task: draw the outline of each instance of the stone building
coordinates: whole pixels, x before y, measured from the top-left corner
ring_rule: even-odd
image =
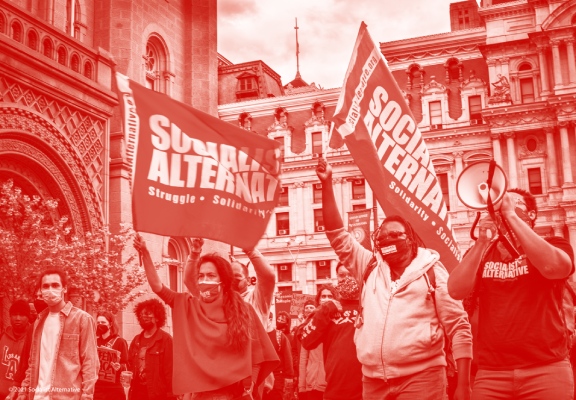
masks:
[[[114,89],[114,71],[120,72],[140,83],[208,113],[217,114],[218,59],[216,48],[216,2],[208,0],[177,0],[150,2],[143,0],[123,2],[112,0],[14,0],[0,2],[0,180],[11,178],[28,194],[60,199],[59,215],[68,215],[75,230],[82,232],[99,225],[109,225],[113,233],[121,222],[131,222],[130,197],[117,98]],[[176,289],[181,288],[181,262],[187,257],[188,243],[181,238],[146,237],[156,260],[175,259],[174,265],[160,271],[166,283]],[[130,340],[139,329],[129,309],[123,316],[124,336]]]
[[[576,165],[574,120],[576,107],[576,63],[574,55],[574,23],[576,19],[576,1],[509,1],[483,0],[480,6],[474,1],[464,1],[451,4],[451,32],[380,43],[381,50],[412,111],[429,149],[447,204],[460,249],[464,251],[471,246],[470,227],[477,213],[461,204],[455,190],[457,180],[464,168],[474,162],[495,159],[507,175],[509,187],[520,187],[535,195],[540,209],[535,231],[544,236],[555,235],[567,237],[576,249],[576,227],[574,169]],[[346,212],[360,208],[377,210],[377,223],[384,215],[375,205],[370,190],[345,147],[329,142],[329,122],[339,95],[339,89],[324,90],[310,88],[301,92],[284,92],[284,96],[219,104],[219,114],[222,119],[238,124],[238,116],[249,117],[250,129],[282,143],[284,148],[281,178],[283,190],[280,202],[258,247],[274,266],[277,273],[279,291],[291,291],[315,294],[318,285],[335,281],[337,260],[322,230],[318,180],[315,174],[316,155],[322,151],[333,166],[337,202],[347,224]],[[313,104],[321,104],[325,111],[322,120],[313,113]]]

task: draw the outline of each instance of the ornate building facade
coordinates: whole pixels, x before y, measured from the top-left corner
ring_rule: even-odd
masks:
[[[108,225],[113,233],[122,223],[131,221],[130,194],[117,96],[114,91],[114,72],[118,71],[147,86],[204,111],[217,114],[218,59],[216,48],[216,2],[208,0],[162,0],[152,4],[144,0],[121,2],[113,0],[14,0],[0,2],[0,182],[10,178],[28,194],[60,199],[58,213],[69,216],[75,231],[84,232],[96,226]],[[186,258],[190,244],[180,238],[163,238],[150,236],[148,242],[156,260],[172,260],[174,265],[161,270],[164,280],[175,289],[181,288],[182,263]],[[124,336],[130,340],[140,328],[128,309],[123,318]]]
[[[470,163],[494,159],[506,172],[509,187],[520,187],[535,195],[539,208],[536,231],[543,236],[554,235],[565,236],[576,249],[576,198],[574,178],[576,140],[574,125],[576,105],[576,64],[574,50],[574,24],[576,20],[576,1],[531,0],[509,1],[484,0],[479,7],[474,0],[451,4],[452,32],[381,43],[381,50],[413,113],[429,149],[449,210],[456,237],[463,252],[471,246],[470,229],[477,212],[466,208],[459,200],[455,190],[457,179]],[[346,148],[329,137],[329,120],[339,95],[339,89],[315,90],[273,98],[219,105],[220,118],[235,123],[250,120],[249,129],[281,142],[284,147],[282,174],[282,198],[258,247],[275,267],[279,291],[291,291],[315,294],[318,285],[335,281],[337,259],[322,231],[319,183],[314,171],[319,153],[323,153],[334,167],[334,179],[337,202],[346,224],[346,212],[361,208],[377,210],[376,224],[385,216],[374,203],[371,192]],[[322,119],[313,112],[318,104],[325,110]]]

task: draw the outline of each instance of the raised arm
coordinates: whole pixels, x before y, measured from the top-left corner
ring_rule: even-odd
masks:
[[[160,278],[153,263],[151,256],[147,248],[144,240],[140,234],[136,234],[134,241],[134,247],[139,253],[141,257],[144,267],[148,282],[151,288],[155,293],[159,293],[162,289],[162,283]]]
[[[468,296],[472,292],[483,255],[494,237],[497,230],[493,222],[489,217],[485,217],[478,222],[479,232],[478,239],[472,248],[467,252],[462,260],[456,268],[450,273],[447,284],[448,292],[453,299],[462,300]]]
[[[184,281],[185,285],[192,294],[196,296],[198,295],[197,281],[198,269],[198,262],[204,242],[203,238],[192,238],[192,249],[187,259],[184,272]]]
[[[501,208],[501,212],[511,228],[528,259],[540,272],[545,278],[552,279],[562,279],[568,277],[572,269],[572,263],[570,257],[562,250],[548,243],[545,239],[541,237],[523,220],[516,214],[514,200],[508,193],[504,196]]]
[[[335,230],[344,227],[343,221],[337,206],[333,189],[332,178],[332,167],[327,162],[325,158],[319,158],[317,167],[316,168],[316,173],[322,184],[322,202],[323,222],[326,230]]]

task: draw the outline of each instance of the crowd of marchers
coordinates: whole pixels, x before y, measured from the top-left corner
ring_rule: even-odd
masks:
[[[572,343],[574,336],[574,292],[567,280],[574,272],[573,248],[561,237],[541,238],[534,230],[538,210],[534,196],[520,189],[509,189],[499,204],[499,214],[509,228],[515,252],[502,240],[495,222],[488,215],[480,220],[478,239],[449,274],[438,254],[401,215],[388,215],[372,235],[373,250],[367,250],[345,228],[334,197],[331,166],[322,158],[315,169],[322,184],[322,209],[327,238],[339,259],[336,285],[320,286],[314,301],[305,302],[300,321],[285,312],[271,313],[275,286],[274,270],[257,249],[244,249],[257,276],[256,285],[249,285],[248,267],[232,257],[202,252],[203,240],[195,237],[183,274],[187,292],[175,292],[162,283],[144,239],[138,234],[133,245],[141,257],[149,285],[156,297],[135,304],[134,313],[142,331],[129,342],[120,335],[114,314],[99,313],[94,317],[65,300],[69,278],[59,269],[41,271],[33,307],[25,300],[14,301],[9,310],[10,324],[0,337],[0,400],[95,399],[161,400],[174,399],[217,400],[253,399],[272,400],[375,400],[514,399],[567,400],[575,398]],[[164,331],[169,307],[173,336]]]

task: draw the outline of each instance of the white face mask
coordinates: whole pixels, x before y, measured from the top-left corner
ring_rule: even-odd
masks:
[[[48,306],[52,306],[56,305],[62,301],[63,299],[63,289],[42,289],[41,292],[43,300],[45,301]]]

